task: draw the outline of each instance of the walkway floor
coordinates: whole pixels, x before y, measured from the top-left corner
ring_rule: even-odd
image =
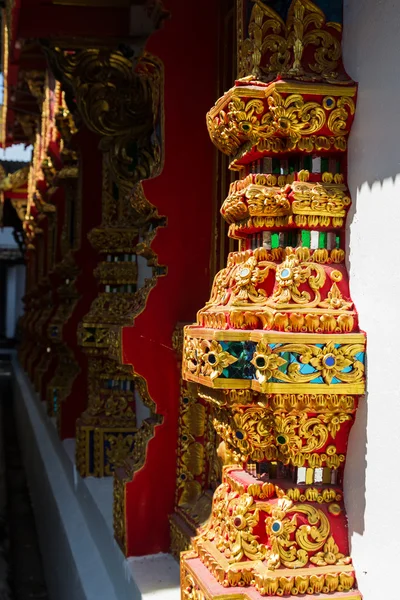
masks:
[[[24,469],[19,449],[12,404],[11,368],[6,356],[3,352],[0,356],[0,600],[48,600],[34,518]]]

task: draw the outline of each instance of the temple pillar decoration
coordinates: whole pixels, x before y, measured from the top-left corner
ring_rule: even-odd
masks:
[[[75,338],[69,331],[71,322],[81,295],[78,289],[77,280],[80,270],[76,256],[80,249],[82,238],[82,204],[81,181],[79,173],[79,154],[73,147],[74,137],[78,130],[73,117],[66,105],[64,92],[61,93],[61,101],[55,117],[60,137],[60,142],[58,168],[55,174],[54,181],[61,193],[57,203],[57,211],[59,222],[57,237],[58,245],[57,261],[54,267],[54,272],[57,278],[57,291],[58,305],[47,326],[47,337],[55,362],[55,367],[48,377],[42,394],[46,401],[48,414],[56,418],[59,434],[62,435],[61,427],[62,413],[80,368],[76,355]]]
[[[185,328],[182,371],[192,397],[203,399],[211,405],[213,425],[221,441],[218,451],[224,464],[221,484],[214,493],[211,518],[192,541],[192,549],[181,555],[182,600],[201,600],[305,595],[340,600],[361,598],[349,549],[342,482],[349,434],[360,398],[365,390],[365,334],[359,330],[357,313],[351,299],[345,261],[345,221],[351,202],[346,182],[347,140],[354,116],[357,87],[344,71],[341,60],[341,2],[267,2],[238,1],[239,67],[240,78],[206,115],[211,141],[230,158],[230,169],[239,172],[220,211],[229,224],[229,235],[239,242],[239,250],[229,254],[227,266],[215,276],[210,299],[198,313],[196,323]],[[327,7],[325,16],[319,5]]]
[[[164,223],[153,206],[146,200],[140,181],[145,178],[155,177],[162,169],[163,93],[163,65],[153,56],[145,54],[138,60],[132,58],[131,53],[98,49],[87,49],[67,52],[56,48],[48,51],[53,69],[77,107],[80,116],[87,127],[100,137],[99,147],[103,154],[102,219],[100,225],[89,232],[88,239],[100,259],[94,272],[99,286],[99,293],[78,328],[78,340],[88,359],[88,407],[77,421],[76,440],[76,457],[78,469],[82,476],[91,475],[99,476],[110,475],[117,466],[121,466],[131,452],[137,431],[135,412],[137,376],[129,365],[122,365],[122,328],[133,323],[135,317],[145,308],[147,296],[156,283],[157,277],[164,274],[150,245],[158,227]],[[140,258],[147,262],[151,276],[143,280],[140,271]]]
[[[207,521],[211,513],[213,493],[221,482],[222,468],[222,462],[216,451],[220,440],[213,424],[213,406],[204,396],[200,397],[193,385],[182,377],[180,384],[179,432],[178,436],[175,511],[170,517],[171,551],[179,560],[180,553],[190,548],[192,539]],[[184,326],[180,324],[175,329],[173,340],[173,346],[177,356],[178,367],[181,371],[184,337]]]
[[[34,152],[29,175],[27,224],[35,209],[35,219],[43,232],[42,237],[37,242],[37,257],[43,274],[39,281],[40,301],[35,315],[32,320],[30,329],[31,335],[27,370],[36,389],[40,394],[44,396],[43,379],[47,374],[53,361],[53,356],[47,336],[47,325],[57,306],[58,299],[56,291],[58,281],[54,271],[57,258],[57,230],[58,226],[57,203],[58,191],[55,180],[56,169],[59,158],[59,133],[56,126],[55,116],[61,101],[61,90],[59,84],[50,73],[46,71],[44,79],[43,94],[37,93],[36,98],[40,105],[40,121],[35,134]]]
[[[29,166],[25,166],[12,173],[6,173],[0,165],[0,217],[2,214],[2,210],[5,200],[5,196],[10,199],[12,205],[16,212],[22,223],[25,218],[27,203],[27,187],[29,172]],[[0,219],[0,223],[2,223],[1,217]]]

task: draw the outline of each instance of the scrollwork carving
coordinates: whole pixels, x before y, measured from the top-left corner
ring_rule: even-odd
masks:
[[[161,171],[163,159],[161,142],[156,131],[156,124],[162,130],[162,107],[160,103],[163,84],[163,69],[161,61],[146,53],[137,61],[127,57],[122,51],[96,48],[77,50],[66,50],[56,47],[46,47],[54,73],[72,93],[81,117],[89,128],[100,136],[100,148],[108,157],[109,165],[113,178],[126,193],[139,181],[156,175]]]

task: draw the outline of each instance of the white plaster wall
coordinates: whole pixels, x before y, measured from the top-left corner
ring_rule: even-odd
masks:
[[[24,312],[24,308],[23,297],[25,293],[26,273],[26,268],[24,264],[16,265],[15,268],[17,272],[16,279],[17,277],[16,301],[16,317],[17,319],[22,316]]]
[[[16,307],[17,285],[17,271],[15,266],[9,266],[7,269],[7,280],[6,303],[6,337],[10,339],[15,338],[16,322]]]
[[[6,298],[7,302],[6,309],[6,337],[10,339],[14,338],[16,335],[17,322],[19,318],[23,313],[23,303],[22,299],[24,294],[25,284],[25,265],[12,265],[7,268],[7,289]]]
[[[344,61],[349,74],[360,83],[357,110],[349,146],[349,181],[353,204],[349,219],[349,264],[352,296],[359,312],[361,326],[367,333],[367,397],[362,401],[350,439],[345,480],[345,493],[353,558],[357,571],[359,586],[366,600],[398,600],[400,596],[397,578],[400,568],[400,475],[400,367],[398,358],[400,334],[400,272],[397,266],[400,224],[400,0],[345,0]]]
[[[13,228],[9,227],[5,227],[1,229],[0,230],[0,248],[17,248],[17,244],[13,236]]]

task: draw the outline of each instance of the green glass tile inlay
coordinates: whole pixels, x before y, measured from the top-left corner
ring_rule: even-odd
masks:
[[[272,172],[276,174],[280,174],[280,160],[278,159],[272,159]]]
[[[302,246],[305,247],[310,248],[310,243],[311,235],[310,231],[306,230],[302,230],[301,233],[301,238]]]
[[[336,173],[340,173],[341,171],[341,162],[342,161],[338,160],[336,162]]]
[[[280,247],[279,246],[279,235],[277,232],[273,232],[272,234],[271,232],[271,247],[272,249]]]
[[[325,249],[327,246],[327,233],[325,232],[320,232],[319,235],[319,242],[318,247],[321,249]]]
[[[322,157],[321,160],[321,172],[327,172],[329,169],[329,159],[325,157]]]
[[[297,161],[295,158],[291,157],[288,161],[288,166],[289,172],[290,174],[295,172],[296,170],[297,172]]]
[[[311,172],[312,170],[312,156],[310,155],[304,157],[303,166],[303,168]]]
[[[337,234],[335,239],[336,243],[336,248],[339,249],[340,247],[340,236],[341,235]]]

